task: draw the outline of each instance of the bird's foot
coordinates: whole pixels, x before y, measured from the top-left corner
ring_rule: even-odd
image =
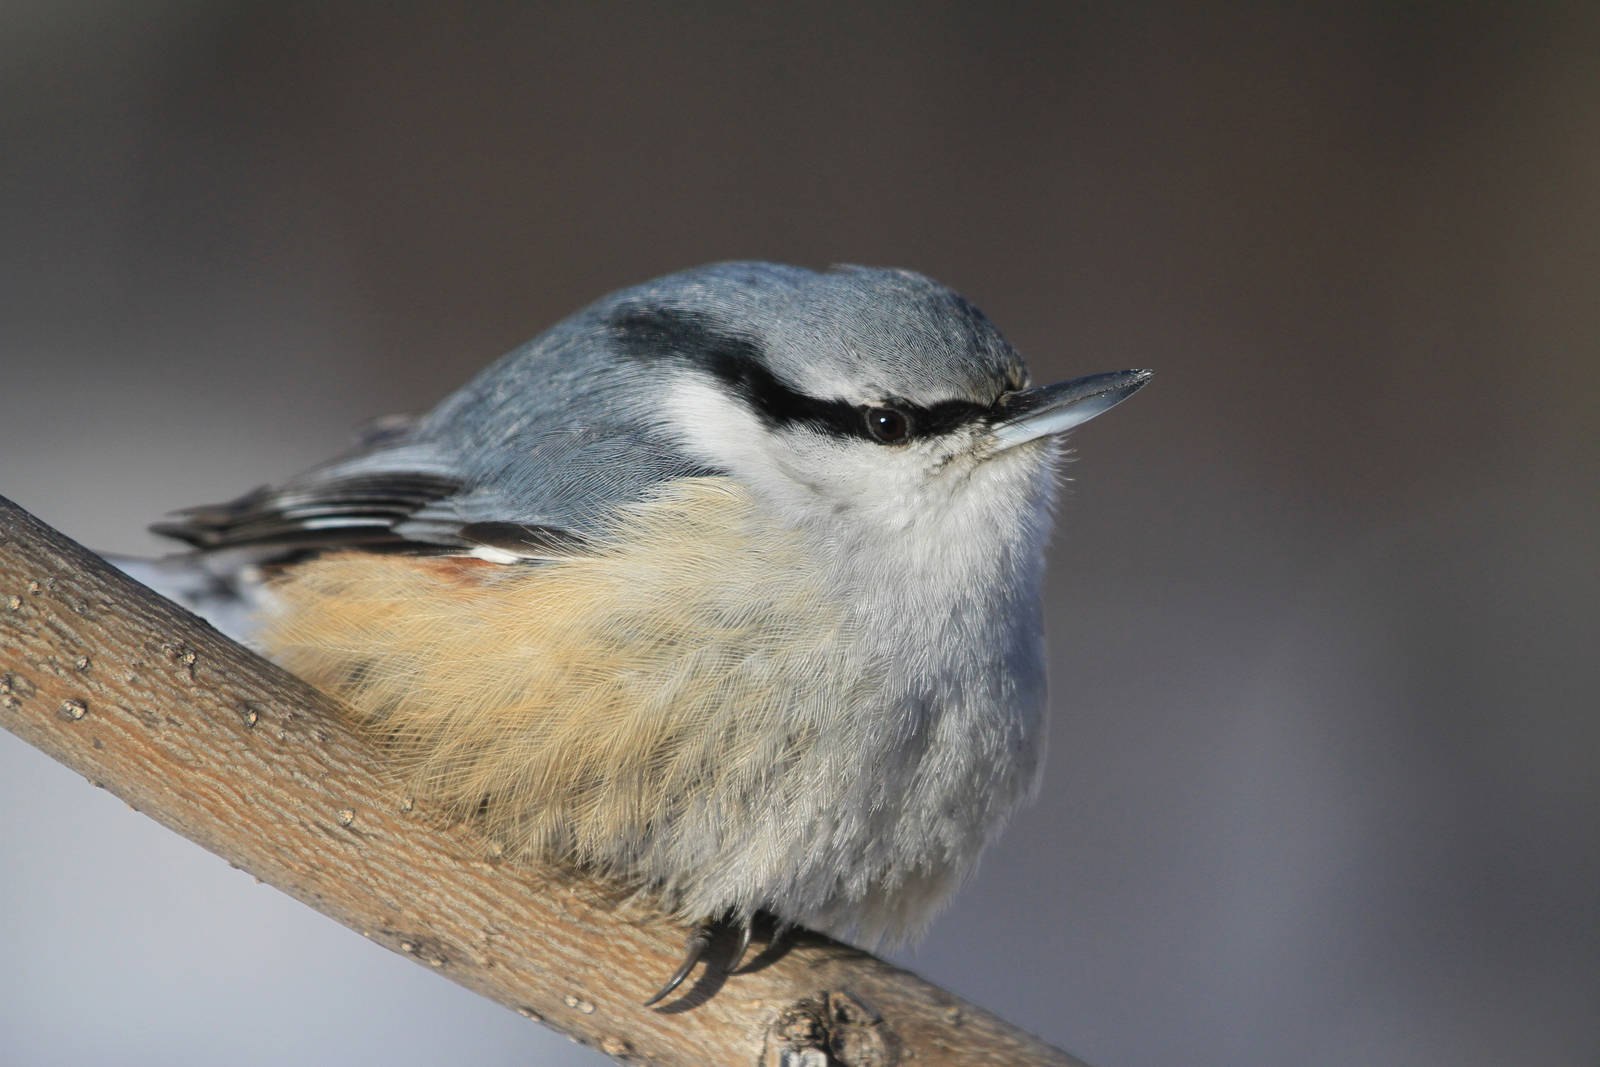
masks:
[[[653,1006],[672,994],[706,955],[718,932],[731,929],[736,933],[737,940],[726,964],[719,967],[723,975],[728,976],[738,972],[750,943],[753,925],[751,920],[725,916],[718,919],[703,920],[691,931],[685,945],[685,959],[660,990],[644,1003],[645,1008]],[[719,966],[713,961],[708,961],[708,966]]]

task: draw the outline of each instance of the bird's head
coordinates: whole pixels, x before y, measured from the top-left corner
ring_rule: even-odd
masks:
[[[846,266],[821,273],[767,264],[734,262],[677,274],[620,294],[602,308],[613,347],[623,361],[619,370],[648,384],[639,392],[659,423],[701,462],[728,474],[798,524],[849,531],[979,536],[1044,522],[1060,435],[1129,397],[1151,378],[1145,369],[1102,373],[1042,387],[1032,386],[1024,361],[981,311],[950,289],[914,272]]]

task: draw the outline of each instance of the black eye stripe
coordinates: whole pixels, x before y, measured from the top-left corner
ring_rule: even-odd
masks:
[[[909,405],[904,408],[915,414],[918,434],[938,434],[948,432],[964,425],[983,419],[992,413],[992,407],[964,400],[946,400],[927,406]]]
[[[666,307],[632,307],[614,313],[609,322],[620,351],[632,358],[644,360],[675,358],[698,365],[725,384],[771,427],[802,425],[837,436],[881,440],[869,429],[865,413],[868,408],[892,408],[905,414],[910,422],[910,438],[941,434],[990,414],[990,407],[963,400],[949,400],[925,406],[890,397],[879,404],[860,406],[841,399],[819,399],[796,390],[772,374],[766,367],[763,349],[755,339],[728,331],[713,319],[701,313]]]

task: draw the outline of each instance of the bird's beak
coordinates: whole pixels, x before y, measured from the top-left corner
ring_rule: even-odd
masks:
[[[1149,381],[1154,371],[1139,369],[1090,375],[1065,382],[1004,394],[996,408],[997,420],[992,427],[997,449],[1002,451],[1039,438],[1062,433],[1087,421],[1125,400]]]

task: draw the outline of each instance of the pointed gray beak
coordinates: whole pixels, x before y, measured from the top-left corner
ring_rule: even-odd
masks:
[[[1065,382],[1005,394],[997,406],[998,419],[993,428],[994,438],[999,450],[1005,450],[1039,438],[1062,433],[1091,419],[1121,402],[1145,385],[1153,375],[1154,371],[1141,369],[1091,375]]]

